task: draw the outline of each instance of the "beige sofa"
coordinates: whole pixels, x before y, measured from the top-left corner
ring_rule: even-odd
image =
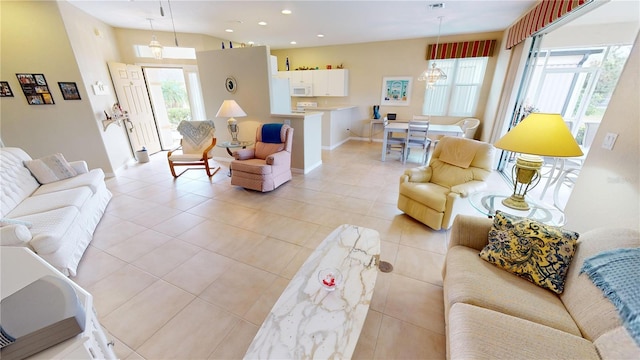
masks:
[[[488,234],[493,222],[485,218],[458,215],[451,230],[450,242],[443,271],[446,333],[448,358],[459,359],[640,359],[640,349],[622,323],[614,306],[591,281],[586,275],[579,273],[585,259],[603,251],[618,248],[640,247],[640,234],[636,231],[625,229],[597,229],[580,234],[579,243],[568,272],[563,293],[559,296],[528,281],[501,269],[481,259],[478,254],[488,242]]]

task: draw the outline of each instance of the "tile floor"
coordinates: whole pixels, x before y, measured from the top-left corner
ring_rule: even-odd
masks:
[[[361,141],[350,141],[332,151],[323,151],[323,166],[305,175],[294,174],[294,179],[272,192],[264,194],[232,186],[227,176],[228,162],[219,161],[223,168],[210,180],[201,170],[190,170],[175,181],[170,174],[164,153],[152,154],[150,163],[132,163],[116,177],[106,181],[114,195],[73,280],[93,294],[99,320],[116,343],[116,353],[120,359],[238,359],[242,357],[268,312],[299,267],[319,242],[340,224],[349,223],[378,230],[382,240],[381,259],[394,264],[394,272],[380,273],[368,316],[353,357],[357,359],[436,359],[445,357],[444,315],[441,271],[449,232],[432,230],[397,210],[398,179],[403,170],[418,165],[410,161],[403,165],[391,154],[384,163],[380,161],[381,143]],[[508,185],[495,173],[490,186],[508,191]],[[480,215],[470,206],[464,212],[473,215]]]

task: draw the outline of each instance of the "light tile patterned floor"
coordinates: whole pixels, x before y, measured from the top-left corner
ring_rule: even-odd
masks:
[[[210,180],[202,170],[190,170],[175,181],[170,174],[164,152],[152,155],[149,163],[131,165],[106,182],[114,195],[84,257],[74,280],[94,295],[96,309],[102,324],[116,341],[116,353],[122,359],[237,359],[242,357],[268,312],[299,267],[315,247],[339,224],[350,223],[379,230],[382,241],[382,259],[395,265],[394,272],[380,274],[369,313],[354,355],[355,359],[436,359],[445,357],[444,316],[441,272],[449,231],[435,231],[402,214],[396,207],[399,177],[406,168],[417,166],[413,161],[404,165],[392,154],[385,163],[380,161],[381,143],[350,141],[332,151],[323,151],[323,166],[306,175],[294,174],[294,179],[272,192],[264,194],[231,186],[227,175],[228,163],[221,162],[222,169]],[[508,187],[498,175],[492,176],[492,186],[508,191]],[[466,213],[479,216],[469,205]]]

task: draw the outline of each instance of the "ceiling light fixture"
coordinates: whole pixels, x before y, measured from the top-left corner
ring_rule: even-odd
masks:
[[[232,29],[226,29],[225,31],[231,33],[235,31]]]
[[[323,34],[318,34],[317,37],[320,38],[324,38],[325,35]]]
[[[438,56],[438,50],[441,27],[443,16],[438,16],[439,21],[438,34],[435,48],[435,53],[433,56],[432,68],[428,68],[418,77],[418,81],[427,81],[426,88],[432,88],[435,83],[440,80],[446,80],[447,76],[441,69],[437,68],[435,60]],[[431,51],[433,55],[434,51]]]
[[[290,43],[291,45],[295,45],[298,43],[295,41],[291,41]]]
[[[154,31],[151,18],[146,19],[150,22],[150,25],[152,33],[152,39],[148,46],[152,53],[154,58],[160,60],[162,59],[162,52],[163,48],[162,46],[153,33]]]
[[[267,24],[267,22],[263,21],[261,21],[257,23],[259,24],[257,25],[266,26]]]
[[[292,11],[288,9],[284,9],[280,12],[285,15],[289,15],[292,14]]]

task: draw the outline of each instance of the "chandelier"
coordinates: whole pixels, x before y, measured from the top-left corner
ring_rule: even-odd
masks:
[[[162,53],[163,47],[157,39],[154,33],[152,37],[152,38],[152,39],[148,46],[152,53],[155,59],[161,60],[162,58]],[[151,18],[146,19],[149,20],[152,32],[153,33],[153,29],[152,20]]]
[[[426,81],[426,88],[432,88],[435,83],[440,80],[446,80],[447,76],[440,68],[438,68],[435,61],[433,61],[431,68],[427,68],[418,78],[419,81]],[[432,60],[435,60],[438,56],[439,36],[440,38],[441,27],[443,16],[438,17],[439,21],[438,34],[436,44],[435,53]],[[431,51],[433,55],[434,51]]]

